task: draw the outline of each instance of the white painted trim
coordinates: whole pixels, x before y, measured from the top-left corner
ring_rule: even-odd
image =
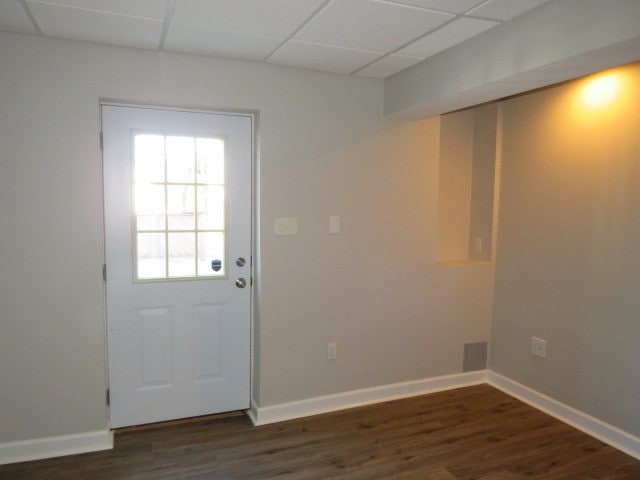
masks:
[[[492,386],[570,425],[575,428],[612,446],[640,460],[640,438],[565,404],[495,372],[488,370],[487,375],[487,383]]]
[[[254,425],[258,426],[283,421],[387,401],[405,398],[458,388],[486,383],[486,370],[464,373],[399,383],[346,392],[264,407],[259,407],[254,404],[248,414]]]
[[[246,412],[253,424],[257,426],[387,401],[405,398],[486,383],[572,426],[640,460],[640,438],[631,434],[490,370],[472,372],[424,379],[346,392],[264,407],[259,407],[252,398],[251,408]],[[112,449],[113,445],[113,434],[109,429],[78,434],[4,443],[0,443],[0,465]]]
[[[640,460],[640,438],[633,435],[554,399],[490,370],[464,373],[400,383],[312,398],[260,408],[253,400],[250,410],[246,412],[253,424],[257,426],[382,402],[486,383],[558,419],[563,422]]]
[[[256,403],[252,397],[251,402],[251,408],[245,411],[246,414],[249,418],[254,426],[258,426],[257,419],[257,413],[258,407]]]
[[[30,440],[0,443],[0,465],[69,455],[113,449],[113,433],[108,430],[97,431],[53,437],[39,438]]]

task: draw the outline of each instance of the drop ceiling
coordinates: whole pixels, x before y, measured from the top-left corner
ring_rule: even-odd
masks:
[[[0,0],[0,30],[49,37],[69,39],[130,47],[237,59],[374,78],[385,78],[545,3],[550,0]]]

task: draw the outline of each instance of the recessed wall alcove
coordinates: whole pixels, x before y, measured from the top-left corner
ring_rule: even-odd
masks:
[[[441,117],[438,210],[438,264],[469,264],[492,261],[494,212],[494,197],[496,181],[496,165],[498,126],[498,104],[494,103],[447,114]]]

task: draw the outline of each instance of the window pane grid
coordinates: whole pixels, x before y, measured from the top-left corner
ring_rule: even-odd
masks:
[[[214,183],[209,183],[195,182],[191,183],[183,182],[161,182],[155,181],[157,182],[144,182],[145,185],[149,185],[170,186],[224,186],[224,184]]]
[[[198,229],[200,230],[189,229],[183,230],[177,229],[163,230],[165,229],[157,230],[147,230],[141,229],[136,231],[139,233],[162,233],[166,232],[173,233],[224,233],[226,230],[206,229]]]
[[[226,210],[224,184],[224,140],[217,138],[193,137],[152,134],[139,134],[134,137],[135,147],[135,167],[136,177],[134,194],[136,209],[135,239],[137,243],[136,276],[138,280],[156,280],[186,278],[205,278],[225,276],[226,243],[225,238]],[[150,195],[154,188],[162,191],[162,201],[158,195]],[[219,266],[214,267],[214,260],[219,260]],[[157,248],[164,250],[162,256]]]

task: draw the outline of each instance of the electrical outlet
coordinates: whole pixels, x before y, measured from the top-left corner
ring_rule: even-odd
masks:
[[[547,347],[547,341],[536,337],[531,337],[531,351],[533,354],[546,359]]]
[[[338,345],[337,342],[332,342],[327,344],[327,360],[333,360],[337,358],[338,349]]]

